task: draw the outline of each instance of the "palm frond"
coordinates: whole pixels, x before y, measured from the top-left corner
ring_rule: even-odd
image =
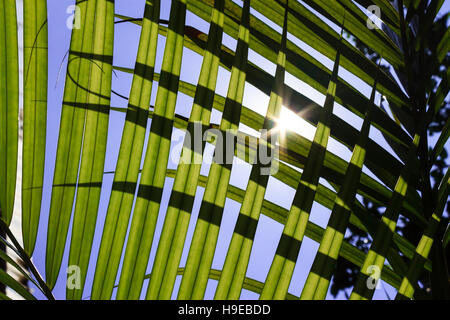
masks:
[[[45,157],[47,117],[47,87],[48,47],[47,39],[48,35],[47,12],[46,0],[33,2],[27,1],[24,5],[24,55],[23,59],[26,70],[23,76],[24,99],[23,140],[23,158],[31,160],[23,162],[22,175],[22,228],[25,250],[31,256],[34,250],[38,230],[43,188]]]
[[[25,299],[54,298],[62,283],[74,279],[72,274],[61,274],[63,263],[76,268],[77,286],[65,285],[65,299],[80,299],[87,294],[92,299],[204,299],[239,299],[249,291],[264,299],[324,299],[335,293],[342,262],[356,274],[350,299],[373,299],[379,279],[390,285],[397,299],[448,298],[450,291],[445,259],[450,239],[447,211],[450,180],[445,158],[450,134],[448,118],[449,68],[449,31],[442,15],[445,1],[377,0],[299,1],[277,0],[146,0],[143,12],[131,17],[118,12],[115,0],[76,0],[74,13],[83,23],[68,26],[71,37],[59,123],[48,123],[47,89],[53,66],[47,53],[53,38],[46,0],[24,1],[23,15],[16,13],[16,1],[5,0],[0,3],[0,135],[0,258],[8,269],[0,269],[0,283]],[[139,39],[129,65],[115,49],[133,50],[132,46],[117,40],[114,26],[133,27]],[[299,297],[293,294],[298,268],[305,268],[306,236],[318,249]],[[267,271],[258,264],[258,275],[253,274],[259,247],[272,245],[274,251],[267,255]],[[273,243],[256,235],[269,225],[282,233]],[[124,121],[119,144],[108,131],[118,118]],[[48,146],[59,127],[55,166],[46,168],[53,159]],[[284,123],[285,110],[296,125],[311,128],[311,136]],[[19,101],[23,101],[23,151],[20,147]],[[114,74],[121,86],[129,79],[128,95],[112,87]],[[255,93],[268,98],[267,111],[260,112]],[[320,224],[314,219],[315,209],[325,211]],[[182,151],[179,160],[169,162],[176,151]],[[230,243],[219,243],[222,235],[230,238]],[[37,269],[45,263],[45,279]],[[231,204],[240,210],[234,220]],[[23,43],[18,37],[23,18]],[[113,165],[112,171],[105,172],[105,163]],[[179,146],[174,134],[184,136]],[[11,298],[0,291],[0,301]],[[438,133],[434,140],[427,137],[431,133]],[[30,292],[24,281],[37,290]],[[236,177],[243,186],[233,185]],[[22,190],[22,200],[14,193]],[[222,73],[231,79],[223,82]]]
[[[1,219],[9,225],[12,219],[16,185],[16,176],[18,149],[19,101],[19,82],[18,49],[16,6],[15,1],[11,0],[7,0],[0,3],[0,41],[4,46],[0,54],[0,72],[1,76],[0,99],[0,148],[2,151],[0,158],[0,209]]]

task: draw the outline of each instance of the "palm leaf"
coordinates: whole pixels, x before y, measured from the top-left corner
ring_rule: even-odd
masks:
[[[285,138],[280,143],[280,155],[284,156],[283,160],[299,168],[303,168],[308,155],[311,144],[309,140],[293,132],[287,132]],[[381,205],[387,204],[391,195],[391,191],[384,186],[363,172],[357,192]],[[328,151],[326,151],[324,162],[324,167],[327,169],[322,173],[327,180],[332,181],[340,185],[345,174],[347,166],[347,162],[339,157]],[[417,208],[421,206],[420,199],[415,194],[409,193],[407,195],[409,202],[404,204],[404,212],[407,217],[415,221],[417,224],[425,226],[427,221],[419,214]],[[247,126],[258,131],[263,127],[265,117],[244,106],[242,110],[241,123]],[[179,91],[193,97],[195,93],[195,86],[191,84],[181,81]],[[225,102],[225,98],[216,94],[213,107],[217,110],[223,112]],[[370,159],[370,154],[375,160],[374,154],[386,154],[386,151],[381,151],[384,149],[376,149],[368,147],[371,153],[366,156]],[[116,67],[117,71],[132,72],[130,68]],[[159,80],[159,75],[155,73],[155,80]],[[334,115],[334,119],[338,119]],[[356,129],[351,129],[356,132]],[[367,143],[370,144],[371,140]]]
[[[235,226],[232,238],[224,265],[223,270],[215,295],[215,299],[235,299],[239,298],[246,272],[262,204],[268,181],[269,175],[272,171],[273,162],[263,164],[256,154],[257,163],[252,166],[250,177],[240,211],[238,219]],[[283,101],[283,90],[285,74],[287,33],[288,29],[289,1],[287,1],[284,10],[283,33],[278,55],[275,79],[271,92],[269,104],[263,127],[263,129],[268,130],[269,134],[267,144],[275,145],[278,138],[276,130],[275,121],[279,116]],[[258,151],[261,147],[261,139],[256,147]],[[274,132],[273,137],[271,133]]]
[[[368,151],[367,167],[380,179],[390,187],[394,188],[395,182],[394,173],[401,169],[401,163],[385,150],[371,140],[370,139],[367,147]],[[285,86],[284,91],[285,105],[293,111],[303,116],[303,118],[314,125],[318,124],[320,113],[320,107],[313,101],[287,86]],[[340,118],[333,115],[331,122],[331,136],[351,148],[356,144],[357,130],[350,126]],[[266,84],[274,82],[273,77],[253,65],[247,65],[248,70],[247,81],[266,93],[270,95],[270,87]],[[417,193],[414,194],[412,190],[408,190],[407,197],[420,206],[417,201],[419,199]],[[223,60],[227,60],[227,65],[230,66],[232,60],[231,56],[225,56]],[[374,123],[376,123],[377,116],[374,114]],[[223,54],[229,55],[229,53],[222,51]],[[405,132],[398,133],[401,137]],[[368,105],[368,101],[361,103]],[[379,112],[379,109],[375,109],[375,113]],[[410,139],[405,139],[411,143]],[[374,156],[382,154],[384,156]],[[416,198],[415,200],[410,197]]]
[[[401,285],[397,294],[396,299],[411,299],[414,293],[417,281],[422,271],[425,262],[430,252],[441,220],[442,214],[447,203],[450,190],[450,170],[447,170],[447,172],[443,179],[438,194],[439,192],[438,206],[430,219],[427,227],[424,232],[416,249],[407,274],[403,279]]]
[[[2,153],[0,160],[0,212],[2,220],[9,224],[12,218],[16,184],[16,176],[18,145],[18,133],[19,91],[18,49],[17,29],[16,6],[15,1],[11,0],[5,0],[0,5],[0,43],[5,44],[0,54],[0,72],[1,76],[0,97],[0,149]]]
[[[369,136],[371,117],[371,109],[369,109],[366,115],[361,129],[361,133],[358,144],[355,146],[350,163],[347,169],[346,176],[337,196],[324,236],[317,253],[301,295],[301,299],[324,299],[328,290],[329,283],[333,272],[333,268],[337,260],[338,256],[350,216],[350,205],[356,193],[357,182],[360,178],[365,158],[365,148]],[[375,81],[371,96],[371,104],[374,102],[377,84]]]
[[[29,256],[33,253],[38,229],[44,176],[45,149],[46,139],[47,97],[47,40],[48,34],[46,1],[25,1],[24,6],[24,65],[26,69],[23,80],[24,93],[23,146],[23,158],[32,160],[23,162],[22,183],[22,229],[24,241],[24,247]]]
[[[84,23],[80,29],[73,29],[68,62],[57,154],[54,175],[52,195],[48,225],[46,260],[46,278],[51,288],[55,284],[58,276],[64,251],[76,188],[77,186],[77,199],[75,204],[74,221],[71,244],[72,260],[83,265],[79,266],[84,269],[89,257],[99,202],[106,146],[112,69],[113,17],[114,3],[108,0],[82,1],[77,1]]]
[[[174,0],[170,1],[146,0],[144,11],[137,19],[115,12],[115,0],[77,0],[74,15],[83,22],[72,30],[54,169],[47,170],[53,179],[47,225],[43,229],[48,242],[37,241],[42,204],[47,215],[45,176],[47,133],[54,134],[54,123],[46,123],[48,75],[48,44],[47,7],[44,0],[24,2],[24,56],[20,57],[16,11],[16,1],[6,0],[0,4],[0,42],[7,47],[0,55],[0,146],[3,152],[0,162],[0,258],[9,264],[7,271],[0,270],[0,282],[25,299],[54,298],[52,291],[67,278],[59,276],[63,260],[79,268],[80,287],[66,287],[66,299],[81,299],[85,291],[91,291],[90,299],[139,299],[147,282],[146,299],[204,299],[209,285],[216,281],[215,299],[238,299],[246,288],[263,299],[325,299],[339,257],[360,271],[350,299],[372,299],[376,281],[381,279],[397,290],[397,299],[444,298],[450,294],[444,253],[450,238],[443,212],[447,204],[450,180],[448,171],[437,189],[430,180],[438,179],[449,136],[449,122],[442,118],[449,89],[448,59],[449,33],[438,16],[445,1],[398,0],[395,5],[383,0],[292,1],[284,0]],[[271,266],[264,282],[249,278],[251,253],[266,242],[253,241],[260,228],[260,214],[283,229]],[[113,65],[113,49],[124,45],[115,42],[114,25],[126,22],[135,23],[140,37],[133,68]],[[306,235],[319,247],[300,298],[288,292],[296,265],[301,263],[300,247]],[[316,132],[312,141],[284,126],[281,115],[284,106],[310,124]],[[266,116],[243,104],[248,84],[270,98]],[[269,186],[268,179],[296,192],[289,210],[267,199],[279,193]],[[183,152],[175,170],[168,165],[174,127],[184,134]],[[181,67],[186,54],[196,53],[200,75],[197,82],[186,82]],[[231,184],[232,171],[239,172],[234,159],[250,165],[251,173],[244,190]],[[108,132],[110,111],[125,119],[119,146]],[[309,220],[315,202],[332,212],[325,229]],[[231,236],[224,265],[213,270],[213,259],[219,255],[218,238],[221,233]],[[107,145],[119,149],[113,171],[104,172]],[[345,236],[347,229],[372,239],[369,251]],[[128,97],[111,88],[113,71],[118,80],[131,80]],[[233,231],[222,222],[229,217],[227,203],[241,206]],[[24,135],[22,159],[19,151],[19,99],[24,103]],[[366,30],[373,4],[381,9],[380,28]],[[184,95],[193,100],[189,118],[177,112],[177,103]],[[432,121],[438,122],[439,136],[430,149],[426,135]],[[207,143],[214,148],[213,161],[206,176],[201,170],[207,163],[203,153]],[[231,75],[226,96],[216,93],[222,90],[219,67]],[[45,281],[34,265],[45,247]],[[399,217],[418,234],[396,232]],[[31,294],[23,281],[16,281],[10,270],[30,282],[36,293]],[[22,202],[15,195],[17,174],[22,174],[16,186],[22,189]],[[23,244],[14,228],[21,217]],[[116,100],[110,105],[111,92],[128,104],[124,107]],[[109,197],[108,208],[99,202],[102,191]],[[373,62],[375,55],[383,56],[384,69]],[[430,278],[431,295],[420,287]],[[385,210],[378,217],[368,202]],[[331,144],[347,149],[353,155],[343,154]],[[376,91],[383,97],[378,108],[375,103]],[[265,69],[270,64],[276,65],[275,75]],[[161,18],[170,5],[169,22]],[[197,195],[198,188],[204,188],[202,201]],[[97,215],[105,216],[104,223],[97,223]],[[264,150],[271,152],[269,158],[261,158]],[[210,26],[207,33],[198,19]],[[0,301],[10,298],[0,292]],[[293,78],[302,86],[289,84]],[[188,230],[194,224],[192,239]],[[355,121],[361,119],[361,131]],[[182,255],[188,256],[183,267]],[[318,104],[320,94],[326,99]],[[90,268],[95,271],[91,282]],[[220,124],[214,121],[220,113]]]
[[[368,253],[364,264],[361,269],[350,299],[371,299],[375,288],[367,286],[368,281],[375,267],[382,270],[387,252],[396,226],[399,213],[399,208],[404,199],[408,185],[408,181],[410,177],[411,168],[415,162],[416,153],[420,140],[420,135],[416,134],[413,142],[408,152],[408,161],[402,170],[391,198],[390,202],[385,211],[382,218],[382,223],[379,227],[370,249]]]
[[[330,135],[330,130],[329,125],[332,112],[333,114],[334,98],[336,91],[336,81],[338,74],[340,59],[340,50],[338,50],[334,64],[333,71],[329,84],[326,98],[322,112],[321,119],[318,124],[308,158],[303,171],[302,176],[294,197],[287,221],[277,247],[277,251],[266,279],[265,286],[261,295],[260,299],[284,299],[287,292],[304,235],[306,226],[313,203],[327,146]]]
[[[350,223],[355,226],[364,231],[368,231],[372,234],[376,233],[377,227],[381,222],[377,221],[376,218],[369,216],[365,208],[357,202],[357,206],[353,208],[354,212],[350,218]],[[278,162],[279,160],[275,159],[275,166],[280,169],[272,177],[295,189],[298,187],[298,181],[302,175],[299,172],[282,162]],[[240,160],[249,161],[254,157],[254,149],[250,149],[249,145],[241,142],[255,140],[259,139],[238,131],[238,142],[237,147],[239,152],[236,151],[236,155]],[[331,210],[336,200],[336,193],[323,185],[319,183],[315,195],[315,201],[327,208]],[[395,234],[394,241],[404,255],[409,258],[412,257],[415,249],[413,245],[403,238]],[[188,121],[180,116],[176,116],[174,123],[174,127],[182,130],[186,130]],[[290,161],[289,157],[280,149],[280,160],[296,166],[298,166],[298,163]],[[112,108],[113,110],[121,112],[126,112],[125,108]],[[215,144],[210,140],[215,137],[208,135],[208,142]],[[430,262],[427,261],[426,267],[430,270]],[[149,117],[154,116],[150,110]],[[309,149],[311,144],[306,147]],[[232,197],[230,198],[237,201],[237,200]]]
[[[256,280],[249,278],[246,277],[244,280],[243,288],[247,290],[251,291],[255,293],[260,293],[263,285],[264,284]],[[220,280],[221,270],[211,269],[209,274],[206,277],[212,280]],[[186,272],[185,268],[178,268],[177,271],[177,276],[183,276]],[[298,298],[291,294],[290,293],[287,297],[288,300],[294,300]],[[151,274],[145,275],[145,279],[151,279]]]
[[[184,141],[181,157],[168,206],[162,231],[152,271],[152,275],[147,292],[147,299],[170,299],[175,281],[177,269],[180,261],[192,209],[202,162],[204,142],[200,141],[197,146],[198,139],[203,138],[204,128],[209,126],[214,95],[217,80],[219,61],[218,55],[222,38],[224,0],[216,0],[214,9],[212,13],[209,36],[192,108],[186,131],[187,136]]]
[[[214,161],[211,167],[204,195],[192,242],[178,295],[179,299],[200,299],[204,297],[208,278],[208,272],[211,268],[215,250],[216,245],[226,199],[226,195],[221,191],[228,187],[231,174],[231,166],[218,163]],[[242,103],[246,76],[245,65],[248,55],[250,8],[250,0],[246,0],[244,4],[235,59],[233,64],[227,98],[223,110],[223,117],[219,129],[222,135],[228,139],[235,139],[234,133],[238,128],[241,116]],[[226,145],[226,141],[221,141]],[[244,288],[246,282],[244,279]]]
[[[328,80],[331,74],[329,70],[319,62],[303,51],[290,41],[288,39],[286,52],[287,56],[286,70],[312,87],[325,95],[327,91]],[[261,22],[256,24],[253,30],[253,22],[259,19],[251,18],[251,29],[250,48],[254,50],[275,64],[277,60],[277,53],[272,49],[280,44],[280,35],[274,30]],[[337,83],[336,102],[340,103],[351,111],[362,117],[365,113],[365,107],[368,103],[367,99],[359,93],[346,82],[340,78]],[[374,125],[397,141],[408,147],[410,140],[400,128],[388,117],[383,113],[376,111],[374,117]],[[238,25],[234,20],[239,18],[240,6],[230,4],[225,7],[233,6],[236,13],[232,15],[225,11],[227,14],[225,18],[224,31],[234,37],[237,37]],[[210,14],[211,6],[202,2],[212,2],[209,0],[200,1],[188,1],[188,9],[208,21]],[[251,67],[247,70],[249,74],[248,81],[269,95],[271,90],[270,81],[266,80],[259,74],[257,82],[267,87],[263,89],[259,86],[252,83],[251,72]],[[290,107],[291,101],[295,101],[296,94],[291,93],[290,90],[285,90],[285,95],[291,99],[285,99],[285,105]],[[325,40],[329,43],[333,43],[335,47],[339,44],[339,35],[333,31],[335,39],[329,38]],[[314,41],[314,48],[319,47],[318,39],[315,35],[310,41]],[[334,49],[326,54],[332,59],[335,57],[336,50]],[[371,62],[372,66],[367,66],[367,69],[372,70],[373,75],[376,71],[376,65]],[[307,38],[301,34],[293,34],[300,39]],[[271,11],[270,17],[276,17],[275,11]],[[315,30],[310,30],[309,35],[315,34]],[[368,82],[373,84],[373,78],[372,76]],[[407,99],[405,97],[402,104],[406,104]],[[352,46],[345,41],[347,47]],[[353,61],[358,58],[351,56]],[[230,66],[232,60],[228,59]],[[302,64],[294,65],[294,62]],[[302,111],[297,109],[296,113]],[[227,4],[232,1],[227,0]],[[198,36],[198,32],[193,33]],[[299,106],[304,104],[299,102]],[[291,16],[295,15],[294,11]],[[280,15],[279,10],[277,15]]]
[[[147,240],[141,247],[139,242],[133,241],[133,237],[139,238],[152,239],[154,230],[151,223],[155,221],[159,207],[161,194],[154,197],[149,197],[149,191],[156,191],[162,188],[164,181],[164,175],[155,171],[167,167],[168,155],[178,84],[181,65],[181,54],[183,46],[183,33],[186,10],[185,1],[174,1],[171,8],[168,36],[166,42],[165,54],[162,67],[163,76],[160,81],[156,98],[155,109],[156,119],[152,121],[150,135],[133,216],[130,239],[125,255],[130,254],[133,263],[140,265],[140,259],[146,261],[151,244]],[[92,299],[109,299],[111,296],[126,234],[130,211],[124,210],[120,212],[114,210],[107,216],[103,232],[102,241],[97,260],[97,265],[92,292]],[[133,273],[142,273],[142,278],[146,268],[142,270],[137,270]],[[138,286],[142,285],[137,282]]]
[[[107,216],[110,217],[122,213],[130,212],[134,197],[134,192],[136,187],[142,153],[147,122],[148,107],[150,103],[150,96],[152,88],[152,83],[156,54],[157,32],[156,34],[157,26],[155,22],[159,19],[159,1],[147,1],[144,16],[144,26],[141,32],[141,38],[135,65],[132,88],[131,89],[121,147],[119,154]],[[124,278],[121,283],[125,289],[127,286],[127,282]]]
[[[385,183],[390,187],[393,188],[395,184],[395,180],[392,174],[401,169],[401,163],[377,144],[370,139],[368,145],[367,166],[373,172]],[[285,104],[295,112],[302,115],[304,119],[314,125],[317,125],[320,113],[320,107],[315,102],[286,86],[284,89],[285,93]],[[331,123],[331,136],[351,148],[356,144],[357,131],[339,118],[333,115]],[[248,72],[247,81],[266,93],[270,95],[270,88],[267,84],[273,82],[273,77],[252,64],[247,65]],[[223,48],[221,59],[227,64],[227,68],[231,68],[231,63],[232,59],[230,51]],[[415,206],[420,206],[420,202],[416,202],[419,199],[417,193],[413,195],[411,189],[406,196],[415,203]],[[187,46],[197,52],[201,53],[202,49],[198,48],[187,42]],[[197,30],[193,33],[197,39],[201,41],[201,32]],[[394,129],[390,129],[398,136],[402,136],[405,132],[398,132]],[[365,102],[361,101],[362,105],[369,105],[369,101]],[[198,45],[203,46],[203,42],[196,42]],[[374,124],[376,121],[377,116],[374,114]],[[373,112],[378,113],[380,109],[377,109]],[[384,156],[374,156],[382,154]],[[406,140],[411,140],[407,137]],[[416,216],[415,218],[421,219]]]

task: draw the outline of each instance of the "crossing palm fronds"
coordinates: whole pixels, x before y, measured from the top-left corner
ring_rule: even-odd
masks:
[[[147,0],[144,15],[144,25],[141,32],[141,41],[135,68],[133,71],[135,79],[135,86],[131,88],[140,94],[133,94],[133,91],[130,92],[130,101],[127,112],[132,120],[128,122],[130,129],[128,129],[131,139],[127,138],[124,133],[122,145],[125,160],[121,168],[123,176],[117,178],[118,183],[124,179],[126,173],[128,182],[123,184],[123,190],[122,197],[127,197],[127,201],[121,203],[126,203],[126,210],[130,212],[133,200],[133,194],[127,192],[127,184],[136,185],[142,153],[145,134],[145,129],[147,122],[144,115],[148,114],[148,108],[150,101],[150,95],[153,83],[155,61],[156,57],[158,24],[160,11],[160,5],[159,1],[149,2]],[[129,259],[126,259],[120,283],[121,285],[118,292],[118,298],[125,297],[129,294],[133,272],[127,272],[128,264]],[[140,99],[140,101],[131,101],[131,97]],[[111,203],[111,207],[113,211],[115,204]],[[130,144],[130,141],[139,141]],[[135,110],[138,105],[139,109]]]
[[[370,131],[371,113],[372,109],[368,109],[361,130],[360,138],[353,151],[351,160],[347,169],[345,180],[340,189],[333,207],[323,240],[322,240],[301,295],[301,299],[324,299],[326,295],[334,266],[337,260],[341,245],[348,223],[350,217],[352,200],[356,194],[356,186],[357,182],[360,178],[365,158],[365,148]],[[375,98],[377,82],[375,82],[372,90],[370,102],[373,103]]]
[[[300,181],[293,200],[287,221],[277,247],[277,250],[267,277],[263,291],[260,297],[262,299],[284,299],[287,293],[290,282],[305,232],[306,226],[314,200],[315,193],[318,185],[320,175],[319,174],[324,158],[330,134],[329,124],[334,104],[334,98],[336,91],[336,81],[340,64],[340,50],[338,49],[334,64],[333,71],[329,84],[326,98],[322,112],[309,153]]]
[[[215,250],[209,248],[215,248],[226,199],[226,194],[221,191],[228,187],[231,174],[231,165],[222,159],[221,163],[213,162],[209,175],[194,234],[182,281],[178,295],[179,299],[203,299],[208,281],[208,271],[211,267]],[[227,139],[235,139],[235,133],[238,129],[241,117],[243,96],[246,76],[245,65],[248,56],[250,6],[250,0],[246,0],[244,4],[235,59],[233,64],[227,98],[223,110],[223,116],[219,129],[221,135]]]
[[[58,123],[46,122],[52,106],[47,105],[47,86],[53,82],[47,50],[52,44],[52,24],[46,0],[24,1],[23,13],[17,12],[15,0],[0,2],[0,231],[0,258],[35,289],[31,293],[7,271],[0,269],[0,282],[25,299],[54,298],[53,289],[66,281],[66,299],[122,299],[239,299],[249,290],[263,299],[326,299],[342,258],[358,273],[349,299],[373,299],[379,280],[392,286],[397,299],[448,298],[449,279],[443,258],[450,239],[448,216],[449,173],[445,162],[450,134],[448,115],[450,33],[442,16],[443,0],[390,2],[378,0],[301,1],[275,0],[145,0],[142,13],[133,17],[124,15],[116,4],[126,0],[76,0],[70,41]],[[125,24],[137,32],[139,40],[128,64],[115,51],[133,46],[119,41],[114,29]],[[304,257],[307,237],[318,246],[312,266],[306,266]],[[267,251],[267,267],[254,260],[260,248],[273,246],[274,252]],[[295,283],[297,269],[310,269],[304,286]],[[58,134],[54,166],[48,136]],[[20,149],[19,111],[23,104],[23,153]],[[129,79],[129,88],[112,88],[115,80]],[[380,9],[376,19],[365,8]],[[178,161],[168,162],[177,151],[182,151]],[[352,240],[355,236],[367,239],[367,244]],[[310,217],[318,212],[323,225]],[[258,94],[267,98],[266,111]],[[123,127],[117,130],[117,119],[123,119]],[[181,131],[181,145],[173,137]],[[280,205],[279,199],[287,199],[288,207]],[[233,205],[239,207],[237,218],[232,211]],[[437,138],[428,140],[429,133],[438,133]],[[18,35],[23,21],[23,42]],[[15,219],[22,219],[17,232]],[[302,295],[292,295],[294,286]],[[0,292],[0,301],[10,297]],[[278,228],[280,238],[270,232]],[[376,215],[374,208],[381,208],[382,214]],[[35,267],[45,264],[45,271]]]
[[[119,223],[123,225],[130,213],[134,198],[134,192],[136,188],[144,142],[147,122],[147,115],[150,102],[157,44],[157,35],[156,31],[160,12],[160,6],[159,1],[151,2],[147,1],[144,16],[144,25],[141,31],[141,38],[133,74],[133,82],[131,90],[123,136],[113,184],[107,216],[108,223],[115,224]],[[99,255],[99,261],[105,264],[106,269],[99,269],[97,279],[101,279],[102,271],[106,273],[103,283],[103,287],[100,292],[111,291],[111,278],[113,282],[117,271],[118,256],[119,258],[122,250],[118,249],[103,256]],[[123,230],[109,245],[121,248]],[[110,241],[109,225],[104,229],[105,245]],[[123,278],[121,289],[129,286],[128,278]],[[105,246],[103,250],[112,250]],[[113,224],[110,230],[114,230]],[[108,273],[112,276],[108,279]]]
[[[273,171],[274,161],[266,162],[259,158],[260,154],[259,152],[262,147],[269,146],[273,150],[269,151],[273,154],[279,136],[276,125],[276,119],[279,118],[283,101],[283,90],[285,78],[286,50],[287,35],[288,31],[289,1],[287,1],[284,11],[283,32],[279,51],[278,53],[276,75],[270,95],[270,100],[266,116],[264,120],[263,130],[267,130],[268,132],[263,139],[261,139],[256,147],[256,163],[252,167],[249,180],[244,198],[234,230],[232,238],[224,265],[224,270],[219,281],[215,296],[216,299],[239,299],[241,292],[243,283],[247,269],[254,238],[259,218],[261,208],[268,182],[269,173]]]
[[[420,135],[417,133],[408,153],[408,162],[404,167],[399,177],[390,202],[382,218],[382,222],[377,231],[376,236],[367,255],[365,262],[358,277],[358,279],[351,296],[351,299],[370,299],[374,291],[375,287],[371,287],[367,285],[369,279],[374,269],[379,270],[383,268],[386,256],[386,252],[389,246],[394,231],[397,224],[399,208],[404,198],[408,187],[408,182],[412,165],[420,140]]]
[[[150,248],[148,239],[152,239],[161,197],[164,180],[164,173],[157,170],[165,170],[168,161],[172,123],[174,117],[176,98],[178,90],[178,81],[181,65],[183,44],[184,22],[186,14],[185,0],[175,1],[171,8],[171,15],[169,23],[169,31],[166,42],[165,54],[162,66],[162,75],[158,89],[154,112],[157,117],[151,124],[149,139],[136,201],[134,219],[139,219],[141,214],[145,220],[141,222],[138,220],[132,224],[131,229],[138,228],[139,236],[147,240],[143,244],[142,249],[139,242],[135,243],[130,239],[129,246],[137,246],[138,250],[133,248],[134,260],[139,259],[146,261]],[[92,293],[92,297],[110,299],[120,259],[130,212],[124,212],[120,216],[119,212],[108,216],[103,234],[102,247],[99,252],[97,267]],[[106,279],[108,286],[103,285]],[[146,270],[138,270],[143,274]],[[109,260],[113,264],[109,267]]]
[[[409,299],[413,297],[413,295],[417,281],[423,268],[424,262],[427,258],[429,254],[441,220],[443,211],[450,192],[450,172],[449,169],[443,179],[439,189],[439,193],[438,204],[436,210],[431,217],[427,227],[424,232],[417,247],[407,274],[403,279],[397,295],[395,299]]]
[[[215,1],[211,19],[209,36],[206,49],[204,53],[202,66],[187,127],[186,135],[181,153],[181,157],[170,198],[160,239],[152,271],[152,275],[147,292],[147,299],[170,299],[175,281],[176,273],[181,257],[190,217],[197,188],[197,183],[200,173],[205,142],[203,141],[204,129],[209,127],[214,94],[217,81],[219,64],[220,60],[218,56],[222,40],[224,16],[223,12],[224,0]],[[202,142],[198,141],[201,137]]]

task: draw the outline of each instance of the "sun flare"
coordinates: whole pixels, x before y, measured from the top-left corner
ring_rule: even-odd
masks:
[[[312,141],[315,132],[314,127],[295,113],[287,108],[283,106],[280,113],[280,116],[277,122],[277,128],[283,137],[288,131],[294,132]]]

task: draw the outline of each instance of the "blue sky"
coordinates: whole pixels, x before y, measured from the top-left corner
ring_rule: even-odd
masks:
[[[66,26],[66,21],[69,15],[66,11],[69,6],[74,4],[75,0],[48,0],[49,50],[48,117],[46,161],[43,202],[37,244],[33,259],[41,274],[45,274],[45,254],[46,232],[59,127],[59,121],[67,62],[64,58],[69,48],[70,40],[70,31]],[[264,281],[274,255],[283,226],[261,215],[248,269],[247,276],[260,281]],[[116,24],[115,33],[114,65],[133,68],[139,42],[140,28],[132,23]],[[240,205],[232,200],[227,200],[213,268],[221,269],[239,210]],[[113,175],[107,173],[104,178],[96,231],[86,286],[83,297],[89,296],[101,234],[100,227],[104,221],[109,199]],[[305,237],[291,284],[290,293],[299,295],[305,281],[319,244]],[[120,144],[125,114],[111,111],[105,167],[105,172],[114,171]],[[296,191],[271,178],[267,190],[266,199],[289,209],[295,192]],[[180,79],[196,85],[201,65],[201,56],[185,48]],[[244,99],[244,105],[251,108],[265,115],[269,98],[248,84]],[[145,0],[116,0],[116,13],[133,17],[142,17]],[[230,183],[245,190],[251,166],[237,161],[232,172]],[[289,74],[286,77],[286,83],[322,105],[325,97]],[[113,76],[112,89],[128,97],[132,76],[118,71]],[[313,127],[300,120],[291,121],[297,117],[285,111],[283,113],[297,132],[312,140],[314,133]],[[69,243],[66,243],[66,250],[59,279],[54,291],[55,297],[61,299],[65,297],[65,270],[67,266]],[[310,220],[325,228],[330,211],[315,202]],[[157,238],[161,230],[173,179],[167,178],[156,233]],[[186,244],[188,249],[203,193],[203,188],[198,188]],[[188,118],[193,99],[179,93],[176,112]],[[335,113],[359,130],[362,120],[336,104]],[[216,92],[226,97],[229,78],[229,72],[220,68]],[[250,52],[249,59],[274,75],[276,66],[254,52]],[[346,78],[365,95],[369,97],[371,88],[341,69],[340,75]],[[329,150],[346,160],[350,159],[351,152],[336,141],[330,140]],[[312,54],[331,70],[333,62],[313,50],[297,39],[290,37],[293,42]],[[188,12],[186,23],[208,33],[209,24]],[[159,72],[164,48],[164,38],[159,38],[156,72]],[[168,20],[171,0],[162,0],[161,17]],[[115,107],[127,107],[127,101],[112,94],[111,105]],[[210,281],[207,290],[207,298],[212,298],[217,281]],[[225,35],[223,43],[233,49],[237,46],[235,40]],[[244,290],[241,298],[256,299],[258,295]],[[381,134],[376,130],[371,130],[371,137],[377,141],[381,141]],[[383,290],[377,290],[374,299],[385,299],[386,295]],[[174,142],[182,141],[181,131],[174,130]],[[212,122],[220,123],[220,114],[213,111]],[[441,12],[448,12],[450,8],[450,1],[446,1]],[[157,242],[155,239],[150,258],[151,262],[155,254]],[[206,165],[202,167],[202,174],[207,175],[210,168]],[[156,96],[157,85],[153,86],[152,105]],[[394,290],[388,285],[384,285],[392,298]],[[181,265],[186,262],[187,252],[186,248],[182,258]],[[172,160],[168,167],[176,170],[176,164]],[[212,154],[212,147],[208,146],[207,154]],[[280,27],[271,25],[275,29],[280,31]],[[181,280],[178,276],[177,287]],[[251,132],[242,126],[242,130]],[[149,263],[148,272],[152,271]],[[345,298],[342,294],[337,298]],[[147,286],[145,282],[143,293]]]

